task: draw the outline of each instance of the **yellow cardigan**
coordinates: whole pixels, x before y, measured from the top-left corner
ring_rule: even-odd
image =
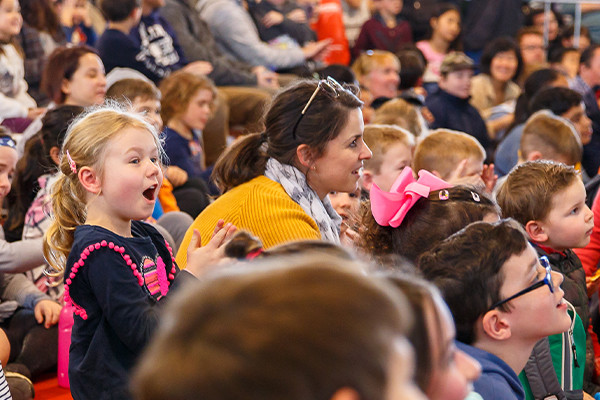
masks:
[[[184,269],[187,264],[187,250],[194,228],[200,231],[202,244],[208,243],[219,219],[232,223],[240,230],[247,230],[261,240],[265,248],[296,240],[311,239],[321,239],[321,235],[318,227],[315,222],[297,203],[292,200],[281,185],[262,175],[232,189],[221,196],[198,216],[188,230],[180,246],[176,259],[179,268]]]

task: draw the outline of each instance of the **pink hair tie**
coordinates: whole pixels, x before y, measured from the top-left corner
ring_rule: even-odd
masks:
[[[417,201],[423,197],[428,197],[431,191],[449,188],[453,186],[424,169],[418,172],[419,179],[415,180],[413,176],[413,170],[409,167],[405,167],[392,186],[389,192],[382,191],[376,184],[373,184],[370,192],[371,210],[375,220],[380,226],[389,226],[396,228],[400,225],[408,212]]]
[[[75,174],[77,173],[77,169],[76,164],[70,155],[68,150],[66,150],[66,155],[71,171]]]

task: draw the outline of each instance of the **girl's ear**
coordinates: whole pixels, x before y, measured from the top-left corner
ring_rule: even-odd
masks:
[[[482,318],[482,325],[484,333],[492,339],[496,341],[509,339],[511,336],[511,329],[510,324],[507,318],[505,318],[505,314],[495,309],[487,312]]]
[[[71,92],[70,88],[71,84],[67,79],[63,79],[63,80],[61,84],[61,91],[67,95],[70,95]]]
[[[302,144],[297,147],[296,154],[299,163],[303,170],[309,170],[312,165],[315,161],[313,151],[310,146],[306,144]]]
[[[430,20],[430,25],[433,31],[434,29],[435,31],[436,25],[437,27],[438,18],[436,17],[432,17]]]
[[[53,162],[57,165],[61,164],[60,163],[60,149],[56,146],[54,146],[50,149],[49,154]]]
[[[360,400],[360,397],[356,390],[346,387],[345,387],[336,391],[330,400]]]
[[[100,194],[101,188],[101,184],[100,179],[98,175],[94,169],[90,167],[81,167],[78,172],[78,176],[79,180],[84,188],[89,192],[93,194]]]
[[[528,221],[526,225],[525,224],[525,229],[531,240],[532,240],[538,243],[544,243],[548,240],[548,236],[545,232],[544,225],[541,221]]]

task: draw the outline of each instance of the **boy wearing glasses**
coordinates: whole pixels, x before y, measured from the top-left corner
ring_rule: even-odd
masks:
[[[576,350],[572,352],[572,362],[566,357],[557,362],[558,355],[562,354],[562,347],[555,337],[549,338],[552,355],[559,381],[567,381],[567,385],[562,385],[565,390],[580,388],[580,376],[583,372],[582,384],[584,391],[593,395],[600,388],[592,382],[593,364],[593,347],[588,333],[584,342],[582,332],[587,333],[589,313],[585,274],[580,261],[572,249],[586,246],[589,242],[593,227],[593,214],[585,203],[586,192],[582,181],[573,167],[550,161],[532,161],[521,164],[513,169],[498,190],[497,201],[502,210],[503,217],[514,218],[523,226],[531,242],[539,255],[548,257],[553,270],[562,273],[565,277],[564,283],[565,299],[575,306],[578,318],[574,319],[574,330]],[[544,352],[535,351],[525,373],[529,379],[549,362]],[[587,349],[586,358],[578,357],[582,347]],[[562,369],[572,370],[571,376],[563,376]],[[546,384],[544,386],[548,393],[552,393]]]
[[[479,361],[482,367],[482,375],[474,384],[474,390],[487,400],[525,399],[525,391],[517,375],[525,366],[536,343],[545,337],[567,331],[572,323],[567,311],[568,305],[563,298],[564,293],[560,286],[563,281],[563,276],[542,265],[532,245],[528,243],[527,235],[515,220],[507,219],[491,224],[483,222],[473,223],[437,245],[419,259],[419,267],[426,279],[431,281],[439,288],[453,315],[456,326],[457,345],[468,354]]]

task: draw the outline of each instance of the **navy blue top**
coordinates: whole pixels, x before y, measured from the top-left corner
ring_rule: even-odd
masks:
[[[455,130],[467,133],[476,138],[488,152],[491,147],[491,142],[488,135],[486,124],[477,110],[469,102],[469,98],[463,99],[452,95],[440,88],[436,92],[429,95],[426,99],[425,104],[434,116],[435,120],[431,125],[431,129],[443,128]]]
[[[502,360],[498,357],[484,350],[456,341],[457,347],[478,361],[481,365],[482,369],[482,373],[479,379],[474,382],[474,391],[481,395],[486,400],[525,400],[525,395],[524,390],[520,382],[516,373]]]
[[[158,303],[163,304],[167,290],[171,292],[176,286],[169,284],[191,278],[191,274],[177,270],[172,274],[173,263],[171,255],[162,236],[152,227],[145,223],[132,221],[132,238],[123,237],[99,226],[83,225],[76,228],[74,242],[66,264],[65,276],[70,278],[65,281],[69,286],[68,292],[76,310],[84,310],[88,319],[83,319],[81,315],[75,315],[69,357],[69,374],[71,393],[75,399],[123,399],[132,398],[127,389],[130,370],[157,327],[159,316]],[[122,254],[107,246],[92,250],[77,271],[74,277],[70,276],[82,253],[92,245],[103,241],[125,248]],[[124,258],[125,254],[129,256],[140,276],[139,281]]]
[[[176,34],[170,24],[158,13],[158,8],[150,14],[142,17],[138,26],[132,29],[129,36],[140,50],[136,57],[136,59],[142,62],[149,70],[153,71],[155,75],[159,79],[152,79],[156,82],[167,76],[172,72],[180,69],[188,63],[180,46],[177,40]]]
[[[192,140],[183,137],[176,131],[168,127],[164,128],[164,149],[168,159],[168,165],[174,165],[186,171],[189,177],[200,177],[203,171],[202,166],[202,149],[200,139],[196,137]]]
[[[135,43],[129,36],[120,31],[113,29],[106,29],[96,43],[96,48],[104,65],[106,73],[117,67],[130,68],[140,72],[151,80],[156,83],[162,79],[162,75],[157,74],[155,70],[151,69],[152,65],[149,63],[140,61],[136,58],[141,51],[140,45]]]

